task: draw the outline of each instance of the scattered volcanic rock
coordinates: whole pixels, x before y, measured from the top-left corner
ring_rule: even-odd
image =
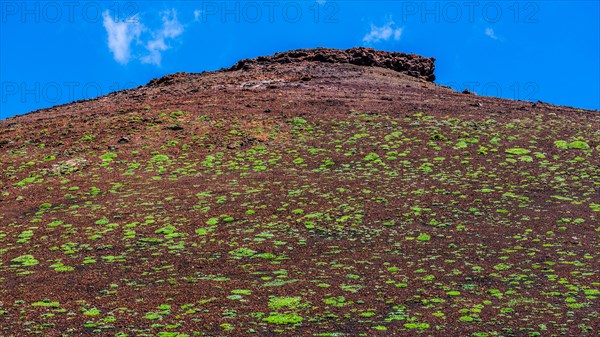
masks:
[[[174,131],[179,131],[183,130],[183,127],[177,124],[174,124],[167,126],[166,129]]]
[[[186,81],[188,78],[189,73],[188,75],[186,72],[178,72],[176,73],[167,75],[160,78],[157,78],[150,81],[147,85],[149,87],[166,86],[174,84],[179,82]]]

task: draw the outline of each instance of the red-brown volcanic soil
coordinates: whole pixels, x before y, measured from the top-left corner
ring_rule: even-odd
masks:
[[[463,94],[433,83],[433,59],[364,49],[342,50],[302,50],[241,62],[230,69],[211,73],[170,75],[140,87],[0,121],[0,336],[94,336],[598,336],[599,316],[600,113],[595,111]]]

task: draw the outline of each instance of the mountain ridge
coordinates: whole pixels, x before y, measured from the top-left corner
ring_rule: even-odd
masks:
[[[255,58],[242,59],[231,66],[214,71],[204,71],[200,73],[177,72],[152,79],[144,85],[134,88],[115,91],[99,97],[79,100],[46,108],[35,110],[22,115],[12,116],[4,120],[8,120],[32,113],[38,113],[75,104],[97,100],[107,97],[121,96],[126,93],[159,86],[166,86],[195,80],[201,77],[224,72],[247,71],[252,68],[263,69],[288,63],[294,63],[309,64],[313,63],[336,64],[342,64],[389,69],[407,75],[416,79],[434,83],[436,78],[435,73],[435,58],[400,52],[391,52],[362,47],[355,47],[344,50],[319,47],[320,48],[298,49],[280,52],[267,56],[259,56]],[[558,105],[539,101],[536,103],[551,106],[576,109],[583,111],[598,112],[594,110]],[[440,88],[451,88],[439,84]],[[504,99],[510,101],[521,101],[519,100]]]

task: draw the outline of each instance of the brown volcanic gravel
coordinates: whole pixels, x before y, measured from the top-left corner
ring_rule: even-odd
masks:
[[[598,280],[600,148],[600,114],[596,111],[462,94],[433,83],[433,60],[414,56],[410,67],[431,67],[422,72],[398,71],[387,60],[408,56],[368,50],[298,51],[242,62],[228,70],[211,73],[169,75],[146,86],[0,121],[0,336],[94,336],[597,336],[600,284]],[[363,53],[367,63],[350,62],[357,53]]]

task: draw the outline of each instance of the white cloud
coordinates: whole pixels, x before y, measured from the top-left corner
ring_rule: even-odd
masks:
[[[491,38],[492,39],[497,40],[498,38],[495,34],[494,30],[491,28],[486,28],[485,33],[485,35]]]
[[[171,48],[168,42],[180,36],[184,31],[184,26],[178,21],[176,11],[173,9],[162,12],[162,27],[157,30],[151,30],[144,26],[137,15],[129,18],[124,21],[117,22],[113,20],[108,11],[103,12],[104,26],[108,35],[108,46],[116,61],[122,64],[126,64],[133,58],[138,59],[143,63],[160,66],[162,59],[162,53]],[[133,54],[132,50],[135,45],[145,49]],[[136,44],[131,46],[135,38]]]
[[[402,28],[398,28],[392,20],[391,20],[382,26],[371,25],[371,31],[363,37],[363,41],[367,43],[376,43],[382,41],[387,41],[393,38],[393,40],[398,41],[401,37],[403,30]]]
[[[184,30],[183,26],[177,19],[177,14],[175,9],[171,9],[173,10],[168,10],[162,13],[163,15],[162,19],[163,23],[163,28],[161,34],[167,38],[174,38],[182,34]]]
[[[176,12],[173,8],[172,10],[168,10],[162,13],[162,28],[158,31],[153,32],[153,39],[146,43],[146,48],[149,54],[142,57],[141,60],[144,63],[152,64],[160,66],[162,58],[162,52],[170,49],[170,46],[164,41],[168,39],[174,39],[183,33],[184,29],[183,25],[178,21]]]
[[[120,22],[115,22],[108,11],[103,12],[103,23],[108,35],[108,46],[113,54],[115,60],[121,64],[125,64],[129,62],[131,55],[131,42],[135,39],[139,39],[141,33],[144,27],[139,23],[137,15],[129,18],[127,20]]]
[[[194,21],[199,21],[200,19],[200,15],[201,17],[202,11],[197,9],[196,10],[195,9],[193,13],[194,15]]]

